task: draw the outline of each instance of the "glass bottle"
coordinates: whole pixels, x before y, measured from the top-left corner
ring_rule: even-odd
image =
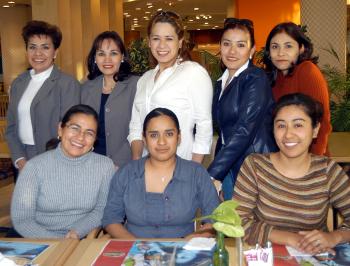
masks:
[[[229,266],[229,256],[228,252],[225,247],[224,238],[224,234],[221,232],[217,231],[217,241],[215,250],[213,254],[213,266]]]

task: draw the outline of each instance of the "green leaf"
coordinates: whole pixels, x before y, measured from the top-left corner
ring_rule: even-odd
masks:
[[[241,219],[236,210],[239,205],[236,201],[229,200],[222,203],[215,209],[211,215],[200,217],[193,220],[213,219],[215,222],[213,225],[214,229],[223,233],[227,236],[234,237],[242,237],[244,234],[244,230],[241,225]]]
[[[229,224],[219,222],[215,222],[213,225],[213,226],[215,230],[223,233],[227,236],[232,237],[243,237],[244,235],[244,231],[243,227],[239,225],[240,226],[227,225]]]

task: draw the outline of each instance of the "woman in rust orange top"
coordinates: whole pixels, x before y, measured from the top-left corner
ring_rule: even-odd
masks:
[[[321,124],[321,127],[317,138],[311,146],[311,152],[318,155],[322,155],[327,153],[327,149],[328,137],[331,131],[329,97],[327,83],[317,65],[317,57],[312,56],[313,49],[313,45],[310,40],[305,35],[299,26],[291,22],[277,24],[269,33],[265,46],[264,63],[272,81],[273,95],[276,101],[284,95],[298,92],[309,95],[318,101],[323,104],[324,114]]]

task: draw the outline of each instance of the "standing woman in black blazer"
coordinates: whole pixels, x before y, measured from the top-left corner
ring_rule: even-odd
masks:
[[[43,21],[30,21],[22,30],[22,35],[25,42],[28,62],[31,68],[17,77],[11,85],[10,94],[10,101],[8,110],[7,121],[6,137],[10,150],[13,163],[20,171],[28,160],[38,154],[43,153],[46,149],[46,143],[51,139],[57,137],[57,126],[65,113],[70,107],[80,102],[80,84],[76,79],[60,71],[54,64],[62,38],[61,30],[56,26],[51,25]]]
[[[212,113],[213,119],[219,129],[219,137],[216,148],[215,157],[208,170],[212,177],[223,182],[222,190],[224,200],[231,199],[237,174],[243,161],[248,154],[253,153],[263,153],[275,150],[275,144],[272,133],[272,114],[273,102],[271,89],[267,78],[264,71],[253,65],[251,61],[255,51],[254,29],[252,21],[246,19],[226,18],[224,25],[224,30],[221,39],[220,46],[221,60],[226,70],[216,84],[214,93]]]
[[[116,167],[120,167],[127,163],[131,158],[131,149],[127,138],[129,131],[129,125],[134,98],[136,91],[137,82],[139,77],[130,74],[131,68],[129,63],[126,49],[122,40],[118,34],[114,31],[104,31],[95,38],[87,59],[88,75],[89,80],[82,85],[82,91],[81,102],[94,108],[99,114],[99,128],[94,148],[94,151],[100,154],[106,155],[112,159]]]

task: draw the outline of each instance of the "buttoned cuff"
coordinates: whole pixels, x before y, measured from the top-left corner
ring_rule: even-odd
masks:
[[[17,164],[20,160],[25,159],[25,157],[22,157],[18,158],[14,163],[14,165],[18,170],[19,168]]]

